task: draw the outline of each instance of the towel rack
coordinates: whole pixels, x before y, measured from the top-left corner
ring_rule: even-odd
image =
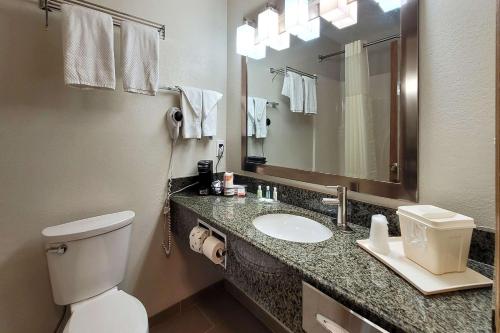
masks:
[[[46,30],[48,27],[48,16],[49,12],[61,10],[61,5],[65,3],[77,5],[94,10],[108,14],[112,17],[114,25],[120,27],[123,21],[129,21],[141,24],[157,29],[160,35],[160,39],[165,39],[165,25],[158,23],[122,12],[100,5],[84,0],[39,0],[39,8],[45,11],[45,24]]]
[[[285,66],[284,68],[275,68],[271,67],[270,69],[270,73],[278,75],[279,74],[286,75],[284,74],[288,71],[296,73],[300,75],[309,77],[316,80],[318,79],[318,76],[315,74],[310,74],[299,70],[289,66]]]
[[[164,91],[166,91],[176,93],[181,93],[181,91],[179,87],[175,86],[161,86],[157,89]]]

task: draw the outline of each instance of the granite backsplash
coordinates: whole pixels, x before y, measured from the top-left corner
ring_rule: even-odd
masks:
[[[330,216],[336,217],[336,207],[321,205],[321,199],[325,197],[334,197],[327,194],[278,183],[265,181],[257,178],[235,174],[234,184],[238,184],[247,185],[247,192],[256,193],[258,185],[262,185],[264,190],[266,186],[277,187],[279,201]],[[348,201],[348,214],[352,223],[370,228],[371,216],[375,214],[382,214],[386,216],[389,222],[389,232],[391,236],[400,236],[398,217],[395,209],[380,206],[350,199]],[[494,265],[495,233],[488,231],[479,229],[475,229],[472,236],[469,258],[490,265]],[[196,182],[197,176],[192,177],[174,178],[172,190],[176,191]],[[197,188],[195,186],[188,188],[191,192]],[[222,179],[222,175],[218,174],[219,179]]]

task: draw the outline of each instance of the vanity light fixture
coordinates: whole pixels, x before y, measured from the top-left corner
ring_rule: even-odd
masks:
[[[338,29],[342,29],[357,23],[358,11],[358,4],[357,0],[320,0],[320,16],[335,25]]]
[[[251,49],[255,43],[255,35],[256,33],[255,28],[249,25],[246,20],[245,23],[237,28],[236,37],[236,52],[243,56],[248,56]]]
[[[290,34],[287,32],[283,32],[271,39],[269,46],[275,50],[280,51],[286,49],[290,47]]]
[[[356,0],[357,1],[352,1],[347,4],[347,9],[348,15],[342,19],[340,19],[331,23],[334,25],[339,29],[342,29],[347,27],[353,25],[357,24],[358,16],[358,1]]]
[[[258,42],[270,46],[272,40],[278,36],[279,32],[279,15],[273,8],[269,7],[258,15]]]
[[[307,24],[309,20],[309,0],[285,0],[285,30],[289,33],[293,35],[297,35],[304,31]]]
[[[262,59],[266,57],[266,45],[262,43],[256,43],[258,44],[254,44],[252,48],[250,50],[248,57],[253,59],[258,60]]]
[[[377,2],[380,7],[384,12],[388,12],[399,8],[401,7],[401,0],[375,0],[373,1]]]
[[[245,23],[237,28],[236,39],[236,49],[237,53],[243,56],[246,56],[258,60],[266,57],[266,45],[261,43],[256,43],[256,29],[249,25],[248,21],[245,21]]]
[[[315,19],[308,21],[303,31],[296,36],[304,41],[309,41],[317,38],[320,37],[320,17],[315,18]]]

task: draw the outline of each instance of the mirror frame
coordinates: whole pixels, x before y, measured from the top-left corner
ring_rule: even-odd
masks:
[[[242,170],[256,173],[262,175],[272,176],[321,185],[340,185],[348,187],[352,191],[390,198],[418,201],[418,142],[419,128],[418,124],[419,118],[418,84],[419,80],[418,74],[419,64],[419,32],[418,28],[419,16],[419,0],[408,0],[401,6],[401,35],[400,110],[399,123],[400,127],[399,150],[399,183],[355,178],[332,174],[323,173],[270,165],[260,165],[246,162],[248,153],[247,132],[247,107],[248,85],[247,58],[242,56],[241,117],[242,134],[241,147],[241,160]]]
[[[493,311],[493,328],[495,332],[500,333],[500,275],[499,267],[500,253],[500,140],[500,69],[500,0],[496,0],[496,43],[495,95],[495,124],[495,173],[496,177],[495,188],[495,202],[496,222],[495,245],[495,253],[494,262],[495,280],[494,293],[495,305]]]

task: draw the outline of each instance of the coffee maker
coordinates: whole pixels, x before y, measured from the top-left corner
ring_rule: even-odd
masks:
[[[199,178],[198,195],[209,195],[210,193],[213,180],[213,160],[200,160],[197,165],[198,167]]]

